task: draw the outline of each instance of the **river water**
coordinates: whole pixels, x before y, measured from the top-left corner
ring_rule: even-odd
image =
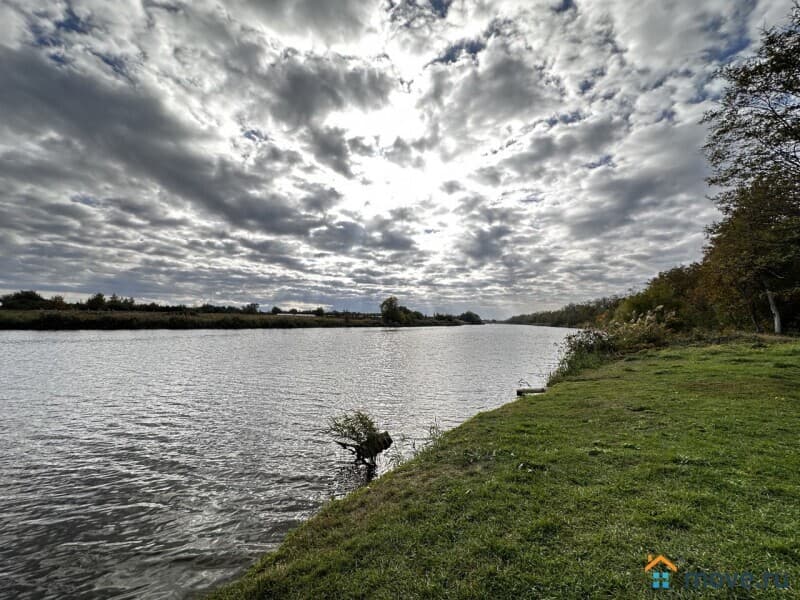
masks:
[[[511,325],[477,326],[398,329],[358,329],[30,332],[0,332],[0,598],[192,598],[241,572],[260,555],[276,547],[288,531],[313,514],[324,501],[354,486],[348,456],[323,433],[328,417],[363,408],[397,441],[392,451],[408,453],[421,444],[431,424],[447,430],[479,412],[513,401],[519,379],[541,385],[557,360],[558,346],[569,330]]]

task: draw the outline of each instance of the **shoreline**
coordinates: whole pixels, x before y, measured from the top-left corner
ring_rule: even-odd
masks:
[[[665,554],[676,561],[680,571],[772,571],[800,575],[800,554],[790,549],[800,514],[800,456],[791,452],[800,423],[800,341],[777,340],[766,343],[741,342],[643,351],[566,378],[541,396],[525,397],[469,419],[403,465],[343,499],[330,502],[241,576],[210,594],[215,599],[402,597],[652,597],[644,567],[648,553]]]
[[[408,324],[397,325],[384,323],[380,318],[349,318],[341,316],[313,316],[284,314],[274,315],[265,313],[255,314],[219,314],[215,313],[123,311],[71,311],[37,310],[26,311],[0,310],[0,331],[28,330],[45,331],[112,330],[154,330],[159,329],[178,330],[201,329],[282,329],[310,328],[379,327],[440,327],[470,325],[462,322],[431,319]]]

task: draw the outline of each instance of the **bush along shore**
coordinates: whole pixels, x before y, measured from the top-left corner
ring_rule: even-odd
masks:
[[[347,497],[327,504],[318,514],[289,535],[278,551],[267,555],[238,580],[210,594],[217,599],[294,598],[652,598],[655,578],[645,570],[649,556],[665,556],[678,571],[667,571],[671,590],[682,598],[703,590],[723,595],[748,594],[744,586],[763,585],[757,597],[799,597],[800,555],[797,533],[800,520],[800,455],[796,447],[800,424],[800,341],[756,336],[717,343],[673,346],[612,355],[600,347],[592,367],[586,347],[581,368],[562,367],[547,394],[527,397],[475,417],[447,433],[407,463]]]

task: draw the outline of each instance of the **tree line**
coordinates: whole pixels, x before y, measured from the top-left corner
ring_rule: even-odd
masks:
[[[167,313],[215,314],[261,314],[260,305],[256,303],[250,303],[240,306],[204,304],[197,306],[159,304],[154,302],[144,303],[137,303],[133,297],[124,298],[115,294],[107,296],[102,293],[95,293],[84,301],[66,302],[63,296],[57,295],[47,298],[32,290],[24,290],[0,296],[0,309],[21,311],[34,310],[77,311],[113,311]],[[292,309],[286,310],[274,305],[269,313],[273,315],[283,314],[288,315],[330,316],[374,317],[374,314],[358,313],[346,311],[326,311],[321,307],[306,310]]]
[[[392,295],[380,304],[380,313],[368,313],[332,310],[328,311],[321,307],[310,310],[301,310],[294,308],[286,310],[274,305],[267,313],[261,312],[259,303],[251,303],[240,306],[219,306],[207,303],[200,306],[174,305],[151,303],[137,303],[133,297],[125,298],[113,294],[108,297],[101,293],[94,294],[84,301],[67,302],[60,294],[47,299],[34,290],[24,290],[0,296],[0,310],[17,311],[72,311],[105,312],[172,313],[188,315],[219,314],[240,315],[298,315],[341,318],[348,322],[352,320],[380,319],[383,324],[394,326],[436,324],[482,324],[481,316],[471,311],[467,311],[457,316],[444,313],[435,313],[432,317],[400,305],[398,299]]]
[[[623,297],[605,298],[556,310],[515,316],[509,322],[569,326],[603,325],[626,322],[657,312],[662,319],[670,319],[671,329],[714,329],[733,328],[780,333],[800,330],[800,3],[794,2],[787,24],[764,29],[757,53],[743,61],[723,67],[718,73],[726,84],[716,107],[705,114],[702,122],[710,127],[704,150],[713,171],[707,182],[717,191],[712,197],[723,217],[706,229],[707,242],[701,260],[657,274],[642,291]]]
[[[434,313],[433,317],[428,316],[419,311],[409,309],[405,306],[400,305],[398,299],[394,296],[390,296],[383,301],[380,306],[380,310],[382,321],[388,325],[422,325],[428,322],[459,324],[482,324],[483,321],[479,315],[471,311],[467,311],[457,316],[445,313]]]

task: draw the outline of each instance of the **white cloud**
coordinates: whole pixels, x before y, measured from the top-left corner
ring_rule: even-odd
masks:
[[[74,0],[47,5],[17,1],[0,4],[0,50],[5,84],[0,90],[0,289],[33,288],[80,293],[103,291],[166,300],[216,299],[374,308],[381,297],[393,292],[412,305],[475,310],[495,317],[626,290],[669,266],[699,258],[703,226],[716,216],[705,196],[702,115],[721,89],[713,74],[718,64],[752,52],[760,27],[782,20],[791,0],[672,0],[668,2],[459,0],[450,3],[325,0],[211,2]]]

